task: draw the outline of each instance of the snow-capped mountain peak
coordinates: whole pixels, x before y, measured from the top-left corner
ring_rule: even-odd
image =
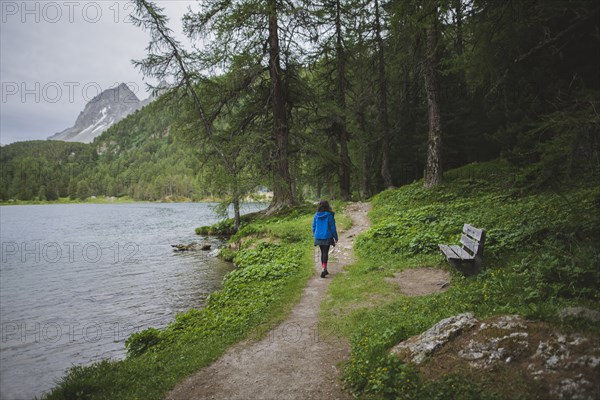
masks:
[[[73,127],[67,129],[48,138],[50,140],[58,140],[88,143],[92,142],[94,138],[98,136],[108,128],[128,115],[146,105],[149,101],[140,101],[137,97],[126,84],[122,83],[117,87],[105,90],[96,96],[86,104],[85,108],[79,115]]]

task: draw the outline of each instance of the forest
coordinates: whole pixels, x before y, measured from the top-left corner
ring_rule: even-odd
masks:
[[[575,179],[597,180],[599,164],[599,6],[588,0],[505,1],[475,0],[380,1],[372,0],[290,1],[205,1],[185,15],[182,27],[194,44],[193,51],[177,42],[164,11],[151,1],[135,1],[134,23],[152,34],[146,59],[133,61],[145,76],[176,82],[171,92],[107,130],[90,145],[41,141],[15,143],[1,148],[0,200],[55,200],[60,197],[127,196],[139,200],[218,198],[235,205],[259,186],[274,190],[272,209],[319,197],[338,199],[367,198],[387,188],[396,187],[424,178],[426,188],[443,184],[445,171],[473,162],[503,158],[520,170],[515,182],[524,190],[554,190]]]

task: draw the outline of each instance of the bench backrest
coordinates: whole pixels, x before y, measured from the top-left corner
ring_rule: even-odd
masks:
[[[461,243],[466,251],[468,251],[473,255],[483,255],[483,251],[485,239],[485,230],[476,228],[466,223],[463,228],[463,233],[461,236]]]

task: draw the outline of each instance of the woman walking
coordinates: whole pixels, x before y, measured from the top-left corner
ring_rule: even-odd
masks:
[[[334,213],[327,201],[321,200],[318,204],[318,208],[313,220],[312,228],[314,239],[314,245],[320,247],[321,255],[321,263],[322,267],[321,278],[325,278],[328,273],[327,269],[328,257],[330,246],[335,246],[338,240],[338,236],[335,222]]]

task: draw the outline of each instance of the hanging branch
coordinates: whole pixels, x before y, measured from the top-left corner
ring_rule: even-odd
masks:
[[[135,60],[133,62],[135,66],[139,68],[144,73],[151,76],[164,77],[174,61],[181,77],[181,81],[193,99],[194,105],[202,121],[205,131],[209,137],[212,133],[212,122],[207,116],[205,109],[194,88],[192,80],[194,74],[187,68],[184,60],[186,56],[185,50],[182,49],[179,42],[172,37],[173,31],[166,25],[168,18],[162,13],[163,9],[151,2],[146,0],[135,0],[135,14],[131,15],[130,17],[134,25],[150,32],[152,39],[147,49],[150,54],[147,58],[141,61]],[[165,47],[169,50],[163,54],[154,54],[154,51],[159,51]]]

